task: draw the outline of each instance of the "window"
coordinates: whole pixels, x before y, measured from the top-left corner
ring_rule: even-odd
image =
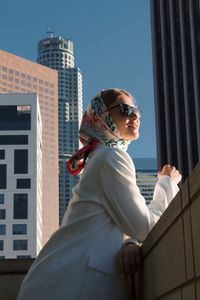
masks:
[[[0,224],[0,235],[5,235],[6,233],[6,225],[4,224]]]
[[[17,174],[27,174],[28,172],[28,150],[23,150],[19,149],[21,150],[14,150],[14,173]]]
[[[28,135],[0,135],[0,145],[24,145],[28,144]]]
[[[23,105],[24,106],[18,105],[20,106],[14,105],[5,106],[7,105],[1,105],[0,108],[0,130],[30,130],[31,128],[31,108],[32,107]]]
[[[17,259],[24,259],[31,258],[31,255],[21,255],[17,256]]]
[[[1,164],[0,167],[0,189],[6,189],[7,183],[7,165],[5,164]]]
[[[28,217],[28,194],[14,194],[14,219],[27,219]]]
[[[13,235],[20,235],[27,234],[27,224],[13,224]]]
[[[4,249],[4,241],[2,240],[0,240],[0,251],[3,251]]]
[[[27,178],[25,179],[17,179],[17,189],[30,189],[31,187],[31,179]]]
[[[6,218],[6,213],[5,209],[0,209],[0,220],[2,220]]]
[[[0,194],[0,204],[4,204],[4,194]]]
[[[27,250],[28,248],[28,241],[26,240],[13,240],[13,250],[19,251],[22,250]]]
[[[0,159],[5,159],[5,150],[0,150]]]

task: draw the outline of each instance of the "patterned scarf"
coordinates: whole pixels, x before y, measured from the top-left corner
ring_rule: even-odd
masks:
[[[126,141],[121,137],[118,129],[107,109],[101,96],[98,93],[92,100],[83,116],[81,126],[79,132],[79,136],[80,140],[84,147],[77,151],[67,162],[67,168],[70,173],[75,176],[79,174],[84,167],[87,158],[92,150],[100,143],[105,145],[108,147],[113,147],[122,149],[126,151],[128,146],[130,142]]]

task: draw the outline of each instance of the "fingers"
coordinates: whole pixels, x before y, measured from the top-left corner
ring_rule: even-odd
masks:
[[[176,180],[177,184],[178,183],[181,181],[182,177],[182,176],[179,172],[175,167],[172,167],[170,173],[170,177],[171,177]]]
[[[130,276],[132,275],[127,275],[126,279],[128,284],[128,290],[129,298],[130,300],[135,299],[135,277],[134,275]]]
[[[141,268],[142,264],[142,259],[141,250],[139,246],[135,244],[131,243],[124,245],[120,250],[117,255],[117,262],[120,273],[120,274],[124,276],[133,275],[137,272],[137,270]]]
[[[181,174],[179,172],[176,168],[175,166],[172,166],[168,164],[164,165],[162,169],[158,174],[158,178],[160,178],[160,176],[164,176],[165,175],[169,176],[173,178],[178,182],[176,183],[180,182],[180,181],[182,178]]]
[[[121,250],[120,250],[117,254],[116,260],[119,271],[122,276],[125,272],[124,269],[123,254]]]
[[[165,164],[160,172],[160,176],[165,175],[171,176],[170,175],[171,167],[168,163],[166,166]]]

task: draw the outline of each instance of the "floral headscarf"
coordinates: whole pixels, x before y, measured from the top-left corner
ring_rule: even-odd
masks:
[[[68,171],[75,176],[78,175],[83,168],[86,160],[90,152],[95,148],[98,143],[101,143],[109,147],[113,147],[122,149],[126,151],[128,146],[129,142],[123,139],[120,135],[119,131],[108,110],[104,103],[104,99],[98,93],[91,101],[87,108],[87,109],[83,116],[82,121],[79,132],[79,136],[80,140],[84,147],[79,150],[68,160],[67,165]]]

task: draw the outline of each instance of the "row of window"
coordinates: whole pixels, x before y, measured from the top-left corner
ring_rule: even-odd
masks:
[[[17,251],[24,250],[28,250],[28,240],[13,240],[13,250]],[[0,240],[0,251],[3,251],[4,249],[4,240]]]
[[[26,149],[17,149],[19,150],[14,150],[14,174],[27,174],[28,172],[28,150]],[[5,164],[0,164],[0,189],[6,189],[7,187],[7,165]],[[22,188],[21,187],[30,185],[30,181],[27,179],[18,179],[17,184],[18,188]]]
[[[9,72],[7,73],[12,74],[16,76],[21,76],[22,78],[26,78],[27,80],[31,80],[32,78],[33,82],[37,82],[42,85],[44,84],[45,86],[49,86],[49,84],[51,88],[54,88],[54,84],[52,83],[47,82],[49,81],[45,81],[36,77],[31,77],[30,75],[23,73],[20,72],[16,70],[8,68],[4,66],[2,66],[2,71],[5,72]],[[1,70],[1,65],[0,68]]]
[[[0,204],[4,204],[4,194],[0,194]]]
[[[21,179],[16,179],[16,188],[19,189],[30,189],[31,187],[31,179],[29,178],[25,178]],[[3,181],[3,177],[1,181],[0,179],[0,186],[4,186],[6,186],[6,182]],[[0,194],[0,204],[4,204],[4,198],[3,200],[2,195],[5,196],[2,194]],[[1,164],[0,166],[0,171],[1,169]],[[0,187],[0,189],[3,189],[3,187],[2,188]]]
[[[51,91],[47,88],[42,87],[44,86],[39,86],[30,82],[27,82],[23,80],[20,80],[16,78],[14,80],[14,77],[7,77],[6,75],[2,75],[2,79],[7,80],[4,82],[2,82],[3,85],[12,88],[12,84],[10,87],[10,84],[6,82],[8,80],[13,83],[14,82],[16,84],[15,88],[18,89],[19,89],[19,86],[16,85],[26,86],[29,88],[32,88],[37,91],[39,89],[40,92],[46,92],[44,93],[48,94],[52,92],[52,89]]]
[[[27,145],[28,143],[28,135],[0,135],[0,145]]]
[[[27,219],[28,217],[28,194],[24,193],[25,194],[14,194],[13,218],[16,219]],[[2,220],[6,219],[6,209],[0,209],[0,220]]]
[[[19,259],[24,259],[31,258],[31,255],[17,255],[16,258]],[[6,257],[1,255],[0,258],[1,259],[5,259]]]
[[[8,105],[0,105],[0,130],[30,130],[31,128],[31,106],[26,106]]]
[[[67,53],[62,53],[58,52],[60,53],[49,53],[41,55],[40,54],[39,60],[40,60],[51,57],[54,57],[61,58],[59,57],[64,58],[69,58],[69,60],[74,59],[69,55],[65,54]]]
[[[27,233],[27,224],[13,224],[12,229],[12,234],[15,235],[26,235]],[[6,235],[6,225],[4,224],[0,224],[0,235]]]
[[[3,160],[5,159],[5,150],[0,150],[0,159]]]
[[[68,60],[63,60],[57,59],[53,58],[55,59],[47,59],[42,61],[42,64],[46,64],[44,65],[48,64],[52,65],[58,63],[60,64],[58,65],[67,66],[73,63],[74,62],[72,62]]]

